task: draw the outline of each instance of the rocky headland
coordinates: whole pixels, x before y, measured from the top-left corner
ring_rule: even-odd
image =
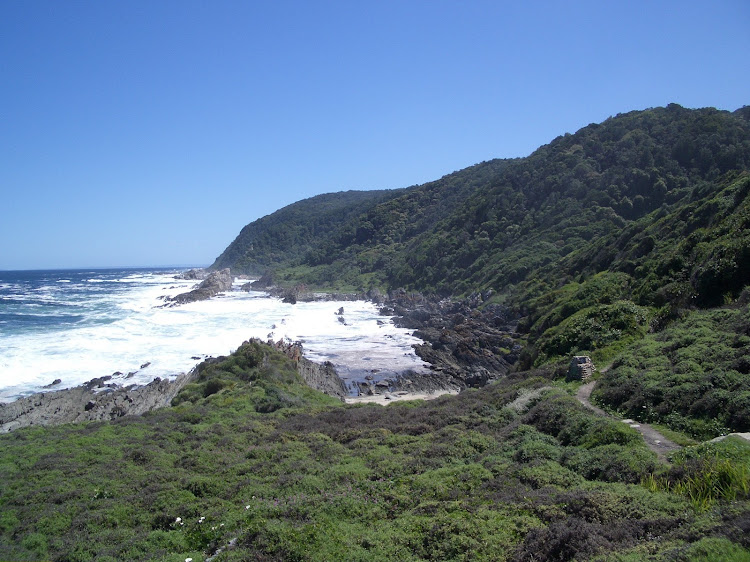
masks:
[[[197,378],[203,364],[222,361],[225,357],[207,359],[187,373],[179,375],[173,380],[157,378],[147,385],[120,386],[112,382],[113,376],[100,377],[73,388],[39,393],[8,403],[0,403],[0,434],[29,426],[39,426],[88,421],[111,420],[124,416],[141,415],[152,410],[168,406],[183,387]],[[281,341],[267,343],[293,360],[303,381],[312,388],[343,400],[348,395],[343,382],[339,377],[333,365],[329,362],[318,364],[303,357],[301,343],[290,344]]]
[[[195,369],[172,380],[156,378],[151,383],[142,386],[134,385],[122,387],[110,382],[111,376],[96,378],[82,385],[73,388],[34,394],[9,403],[0,403],[0,433],[8,432],[22,427],[52,425],[75,422],[115,419],[127,415],[140,415],[149,411],[169,405],[171,401],[184,386],[195,377]]]

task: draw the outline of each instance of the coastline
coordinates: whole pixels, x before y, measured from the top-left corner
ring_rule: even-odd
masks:
[[[294,361],[305,384],[349,404],[387,404],[407,400],[430,400],[446,394],[456,394],[466,388],[483,386],[506,375],[517,358],[520,347],[513,332],[512,319],[504,309],[486,302],[490,295],[475,295],[460,302],[398,290],[385,295],[375,290],[366,293],[332,294],[294,291],[291,296],[286,290],[273,287],[260,287],[254,286],[272,298],[285,300],[290,304],[314,301],[366,301],[375,306],[381,315],[389,317],[396,327],[408,330],[423,343],[411,345],[416,354],[426,365],[429,371],[398,370],[389,374],[376,374],[387,367],[387,359],[361,379],[342,378],[330,361],[311,360],[304,356],[302,343],[281,339],[277,341],[269,333],[267,343]],[[137,415],[169,405],[178,392],[193,379],[201,363],[217,360],[204,355],[204,361],[195,364],[190,371],[125,386],[118,377],[109,376],[94,378],[77,386],[58,390],[47,390],[6,403],[0,403],[0,433],[32,425],[53,425],[80,421],[109,420],[128,415]],[[203,281],[216,275],[205,271],[192,271],[181,274],[178,278]],[[198,300],[216,299],[221,304],[223,291],[198,296]],[[336,325],[348,326],[344,319],[344,308],[339,308]],[[232,291],[232,284],[227,279],[222,289]],[[221,271],[222,276],[228,277],[229,272]],[[242,277],[228,278],[238,282]]]
[[[125,387],[120,387],[107,382],[111,377],[102,377],[72,388],[37,393],[8,403],[0,403],[0,433],[5,433],[25,427],[57,425],[76,422],[112,420],[125,416],[139,415],[168,405],[181,389],[196,377],[197,367],[187,373],[183,373],[172,380],[157,378],[145,385],[132,385]]]
[[[420,343],[408,330],[396,328],[389,318],[380,315],[375,304],[366,300],[351,302],[343,294],[335,296],[340,302],[324,299],[292,305],[263,291],[240,291],[245,278],[237,276],[231,288],[206,300],[165,307],[166,299],[188,292],[202,281],[195,279],[175,279],[174,272],[127,271],[106,270],[106,276],[87,271],[35,275],[30,279],[9,280],[0,296],[5,314],[0,342],[1,374],[0,402],[9,403],[24,397],[59,389],[72,388],[104,376],[112,376],[108,384],[120,386],[146,385],[156,378],[173,379],[181,373],[187,373],[205,358],[229,354],[248,338],[304,342],[306,358],[319,363],[331,361],[345,380],[352,381],[371,375],[375,383],[411,369],[427,372],[428,368],[414,353],[412,343]]]

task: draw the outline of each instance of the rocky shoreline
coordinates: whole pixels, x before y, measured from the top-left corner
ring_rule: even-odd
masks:
[[[414,330],[413,334],[426,343],[414,346],[416,354],[431,367],[429,373],[409,372],[374,383],[363,381],[357,385],[361,395],[368,396],[397,392],[424,393],[460,390],[472,387],[480,387],[507,375],[519,359],[522,348],[520,335],[516,330],[517,318],[505,307],[487,302],[492,296],[492,292],[476,293],[461,301],[397,289],[386,295],[375,289],[366,292],[346,293],[321,293],[312,291],[301,285],[290,288],[275,286],[272,274],[268,274],[243,286],[243,290],[260,290],[289,303],[317,301],[342,301],[367,300],[379,306],[381,314],[392,317],[396,326]]]
[[[96,378],[82,385],[72,388],[34,394],[9,403],[0,403],[0,434],[28,426],[42,426],[85,421],[110,420],[127,415],[139,415],[168,405],[181,389],[194,378],[195,369],[189,373],[183,374],[172,380],[156,378],[151,383],[142,386],[132,385],[124,388],[108,382],[111,377]]]
[[[499,305],[487,303],[492,294],[476,294],[467,299],[460,301],[431,297],[399,290],[391,293],[380,309],[381,314],[392,316],[397,326],[414,330],[414,335],[426,343],[414,346],[417,355],[431,366],[432,372],[428,375],[446,382],[446,388],[457,386],[462,389],[472,387],[480,387],[507,375],[520,357],[521,349],[520,336],[515,330],[516,320],[509,310]]]
[[[157,378],[149,384],[123,387],[110,382],[111,376],[96,378],[82,385],[73,388],[39,393],[8,403],[0,403],[0,434],[24,427],[54,425],[77,422],[111,420],[126,416],[141,415],[152,410],[168,406],[183,387],[194,380],[200,371],[201,365],[225,359],[220,357],[206,359],[187,373],[181,374],[173,380]],[[348,395],[345,386],[331,363],[319,364],[302,357],[302,346],[298,343],[268,342],[270,346],[283,353],[293,360],[303,381],[312,388],[343,400]]]
[[[376,382],[365,380],[357,384],[360,396],[388,396],[396,393],[413,395],[460,391],[470,387],[480,387],[507,375],[519,358],[521,347],[512,315],[504,307],[486,302],[491,296],[478,294],[462,301],[454,301],[397,289],[386,296],[375,290],[364,293],[334,294],[309,292],[302,287],[287,289],[269,286],[267,279],[246,284],[243,289],[262,290],[287,302],[322,300],[368,300],[379,306],[381,314],[392,317],[395,325],[413,330],[415,335],[426,343],[413,346],[416,354],[431,367],[429,372],[408,372]],[[139,415],[168,405],[181,389],[194,379],[198,370],[197,366],[192,370],[171,380],[157,378],[147,385],[122,387],[107,381],[112,377],[98,378],[75,388],[38,393],[7,404],[0,403],[0,432],[7,432],[21,427],[98,420],[110,420],[127,415]],[[304,358],[301,343],[267,342],[294,361],[302,379],[310,387],[343,400],[349,396],[346,386],[330,362],[319,364]],[[233,279],[229,270],[216,271],[194,270],[182,275],[184,279],[203,280],[196,288],[171,299],[165,306],[171,306],[208,298],[231,289]]]

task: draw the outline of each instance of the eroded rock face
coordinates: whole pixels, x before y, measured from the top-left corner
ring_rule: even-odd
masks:
[[[167,299],[168,303],[167,306],[171,306],[208,299],[222,292],[228,291],[232,289],[233,279],[229,267],[225,269],[211,273],[197,287],[190,291]]]
[[[321,364],[314,362],[303,357],[301,344],[297,342],[293,343],[287,343],[282,340],[271,344],[274,348],[283,353],[296,363],[298,372],[306,384],[312,388],[329,395],[337,397],[342,399],[348,395],[345,384],[339,376],[332,363],[327,361]]]
[[[95,379],[78,387],[51,392],[38,393],[7,404],[0,404],[0,433],[8,432],[22,427],[42,425],[56,425],[64,423],[99,420],[110,420],[127,415],[140,415],[149,411],[169,405],[178,392],[193,379],[195,370],[190,373],[181,375],[173,381],[158,378],[144,386],[119,387],[106,381],[112,378],[108,376]]]
[[[432,366],[433,374],[412,377],[415,385],[427,384],[429,378],[436,378],[436,384],[452,384],[461,387],[479,387],[508,374],[513,363],[517,362],[521,349],[515,333],[513,319],[503,307],[496,305],[481,306],[490,295],[474,295],[465,301],[437,300],[415,293],[395,290],[381,310],[383,314],[395,316],[393,324],[415,330],[414,335],[427,343],[413,346],[417,355]]]

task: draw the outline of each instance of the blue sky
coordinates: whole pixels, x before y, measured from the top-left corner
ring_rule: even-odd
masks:
[[[669,104],[734,110],[750,102],[750,4],[747,0],[704,2],[678,1],[591,2],[325,1],[81,1],[3,0],[0,4],[0,269],[210,264],[247,223],[298,200],[322,193],[352,189],[398,188],[423,183],[486,159],[526,155],[559,135],[619,113]]]

